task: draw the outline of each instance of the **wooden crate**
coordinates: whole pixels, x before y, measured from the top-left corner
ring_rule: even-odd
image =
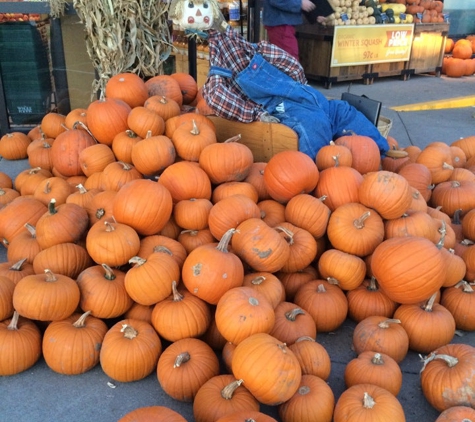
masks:
[[[414,37],[411,52],[411,56],[407,67],[411,72],[416,74],[423,73],[429,73],[434,72],[438,77],[440,75],[444,54],[445,44],[447,37],[449,28],[449,24],[445,23],[431,23],[427,24],[415,24]]]
[[[332,83],[341,81],[369,79],[370,65],[343,66],[339,67],[330,67],[331,61],[333,38],[333,28],[323,28],[317,25],[302,25],[297,28],[297,34],[299,46],[300,61],[305,71],[306,77],[310,80],[315,80],[324,82],[326,88],[330,88]]]
[[[216,116],[208,116],[215,124],[218,141],[223,142],[232,137],[237,135],[241,135],[240,142],[248,146],[253,153],[255,162],[268,162],[273,156],[279,152],[287,150],[298,150],[298,136],[294,130],[280,123],[269,123],[261,122],[243,123],[234,121],[230,121]]]

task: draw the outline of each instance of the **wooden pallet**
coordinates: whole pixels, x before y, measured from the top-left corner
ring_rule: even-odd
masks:
[[[286,150],[298,150],[298,137],[295,131],[285,125],[278,123],[268,123],[260,122],[244,123],[231,121],[215,116],[207,116],[212,120],[215,125],[219,143],[240,134],[242,138],[240,142],[248,146],[253,152],[255,162],[268,162],[276,153]]]

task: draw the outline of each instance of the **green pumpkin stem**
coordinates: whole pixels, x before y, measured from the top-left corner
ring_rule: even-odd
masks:
[[[100,265],[103,267],[103,268],[105,272],[104,278],[105,278],[108,280],[112,280],[116,279],[116,277],[111,267],[104,263]]]
[[[56,202],[55,198],[52,198],[49,203],[48,206],[48,211],[50,215],[53,215],[57,213]]]

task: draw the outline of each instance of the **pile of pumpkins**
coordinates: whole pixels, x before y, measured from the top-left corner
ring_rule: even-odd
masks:
[[[457,78],[467,76],[473,76],[475,73],[475,35],[469,35],[464,38],[459,39],[447,38],[444,51],[445,54],[443,60],[442,69],[442,73],[448,76]]]
[[[277,406],[281,421],[344,421],[354,412],[362,412],[365,421],[378,420],[405,421],[404,410],[396,397],[403,383],[400,363],[410,349],[424,355],[420,386],[429,403],[441,413],[439,422],[456,412],[475,422],[475,347],[451,342],[456,330],[475,331],[475,136],[456,140],[450,145],[435,141],[423,149],[409,146],[401,158],[382,157],[372,139],[354,133],[332,141],[313,157],[291,150],[278,153],[267,162],[254,162],[252,151],[237,136],[221,143],[195,81],[187,74],[160,75],[145,81],[133,74],[119,74],[110,78],[103,97],[65,115],[50,113],[28,134],[13,132],[0,138],[0,154],[6,160],[27,159],[31,166],[13,179],[0,172],[0,234],[9,261],[0,265],[0,376],[12,376],[33,366],[41,356],[53,371],[69,375],[80,374],[98,365],[114,382],[135,382],[155,372],[161,388],[177,401],[192,402],[195,421],[276,420],[260,412],[260,404]],[[317,333],[336,331],[348,316],[357,322],[353,339],[356,356],[345,368],[346,389],[337,400],[327,382],[332,364],[326,349],[316,341]],[[158,420],[185,421],[181,415],[161,406],[150,406],[124,415],[122,422],[152,415]],[[387,137],[392,149],[400,150],[396,139]],[[220,356],[228,373],[220,373]]]

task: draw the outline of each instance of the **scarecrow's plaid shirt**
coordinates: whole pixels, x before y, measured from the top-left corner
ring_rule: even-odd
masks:
[[[307,83],[303,68],[297,60],[283,50],[265,41],[253,44],[244,39],[240,34],[228,26],[224,32],[209,30],[209,43],[210,65],[231,70],[234,78],[229,78],[217,75],[209,76],[207,81],[203,87],[203,95],[207,103],[218,116],[231,120],[236,120],[247,123],[260,120],[260,116],[264,111],[260,106],[246,97],[234,80],[236,74],[245,69],[249,64],[253,56],[257,53],[261,54],[266,60],[298,82]]]

